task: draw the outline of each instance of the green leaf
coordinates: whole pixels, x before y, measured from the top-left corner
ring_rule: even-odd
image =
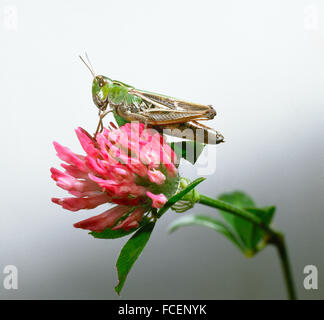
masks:
[[[231,226],[248,250],[252,252],[255,251],[258,244],[264,234],[264,231],[251,222],[224,211],[220,210],[221,214],[227,223]],[[269,225],[271,221],[275,211],[275,207],[263,208],[256,208],[254,202],[251,197],[240,191],[236,191],[231,193],[223,194],[218,198],[225,202],[227,202],[235,206],[246,210],[258,217],[266,224]]]
[[[139,223],[139,227],[134,229],[129,230],[131,231],[126,231],[121,229],[117,230],[111,230],[110,228],[106,228],[103,232],[95,232],[93,231],[88,233],[91,235],[95,238],[100,239],[114,239],[123,237],[135,232],[137,230],[149,222],[149,219],[146,217],[144,217],[142,221]]]
[[[253,229],[253,224],[245,219],[235,216],[233,214],[220,210],[221,214],[225,220],[236,232],[241,240],[246,246],[247,248],[251,248],[251,236]],[[253,200],[247,195],[242,192],[238,191],[234,191],[234,192],[220,195],[219,199],[223,201],[231,204],[240,208],[251,207],[255,205]]]
[[[182,141],[180,142],[172,142],[170,145],[176,154],[178,158],[183,158],[193,164],[195,164],[202,152],[205,146],[206,145],[195,141]]]
[[[144,248],[149,239],[155,224],[156,223],[150,222],[138,230],[126,243],[122,249],[116,264],[118,275],[119,282],[115,289],[118,295],[119,295],[123,287],[126,280],[128,274],[131,268],[137,259]]]
[[[250,207],[254,207],[255,205],[254,201],[249,196],[242,192],[238,191],[233,191],[235,192],[229,193],[221,194],[218,199],[231,204],[240,208]],[[224,211],[221,211],[222,214],[225,220],[231,225],[233,224],[233,221],[236,217],[233,215]]]
[[[157,213],[157,217],[161,217],[164,213],[178,201],[182,199],[184,196],[186,194],[196,187],[199,184],[203,181],[205,180],[205,178],[201,178],[203,177],[199,178],[190,183],[186,188],[182,190],[178,193],[171,197],[166,203]]]
[[[214,230],[221,233],[231,241],[243,252],[245,251],[244,245],[241,242],[228,226],[212,217],[200,215],[186,215],[188,216],[183,216],[173,222],[169,227],[169,233],[173,232],[181,227],[186,226],[203,226]]]
[[[246,210],[261,218],[263,222],[267,225],[270,225],[271,222],[276,210],[276,207],[272,206],[271,207],[263,208],[245,208],[245,211]],[[264,235],[265,234],[264,230],[263,230],[255,225],[253,225],[253,227],[251,237],[251,246],[252,248],[256,248],[256,247]]]
[[[119,230],[112,230],[108,228],[101,232],[89,232],[89,234],[98,239],[114,239],[123,237],[128,235],[134,232],[137,229],[133,229],[129,231]]]

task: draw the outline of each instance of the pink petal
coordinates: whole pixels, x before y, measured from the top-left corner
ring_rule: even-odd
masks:
[[[104,212],[103,213],[81,221],[74,224],[74,227],[93,231],[100,232],[104,231],[106,228],[110,228],[115,225],[115,224],[126,212],[130,210],[130,208],[131,207],[118,205],[118,206],[112,208]]]
[[[165,175],[160,171],[159,170],[151,169],[153,170],[148,170],[148,172],[149,180],[154,183],[159,185],[164,183],[166,179]]]
[[[150,192],[146,192],[147,196],[151,198],[152,200],[152,207],[157,208],[162,208],[167,201],[168,200],[165,195],[161,193],[161,194],[156,195]]]
[[[78,127],[75,131],[82,147],[87,154],[92,157],[97,157],[99,154],[99,150],[97,149],[95,145],[96,141],[92,138],[88,132],[80,127]]]
[[[90,170],[94,172],[94,173],[104,177],[108,175],[106,168],[104,168],[101,164],[99,159],[94,158],[87,156],[86,159],[87,166],[91,169]]]
[[[150,166],[148,167],[153,167],[158,168],[161,162],[161,161],[159,153],[157,153],[151,148],[147,145],[141,149],[140,158],[141,162],[144,164]]]
[[[112,198],[111,201],[113,203],[121,205],[133,206],[137,206],[140,203],[141,199],[139,198]]]
[[[122,183],[113,179],[108,180],[97,177],[91,174],[89,174],[89,178],[97,183],[103,188],[113,193],[117,196],[127,197],[129,195],[137,196],[141,196],[145,195],[147,190],[145,187],[137,185],[134,183],[126,180]]]
[[[126,178],[129,174],[129,172],[123,168],[117,167],[116,166],[113,170],[115,174],[116,174],[122,177],[122,178]]]
[[[74,195],[78,195],[78,193],[76,192],[82,193],[86,192],[101,191],[101,188],[96,183],[92,181],[88,178],[87,180],[79,180],[55,168],[51,168],[52,178],[54,180],[57,182],[56,184],[63,189],[68,191],[72,193],[72,191]]]
[[[144,208],[140,207],[138,207],[128,217],[112,229],[113,230],[124,229],[125,231],[129,231],[130,229],[135,228],[139,226],[139,222],[141,221],[144,214],[146,210]]]
[[[61,160],[73,165],[79,169],[80,170],[86,172],[88,172],[88,169],[84,162],[80,157],[79,155],[73,153],[69,148],[62,146],[58,143],[54,141],[53,144],[57,152],[57,155]]]
[[[76,178],[87,179],[88,179],[88,173],[80,170],[76,167],[73,165],[68,165],[64,163],[61,164],[61,165],[65,170],[67,174]]]
[[[75,197],[67,198],[61,198],[63,199],[56,198],[52,198],[52,202],[53,202],[60,205],[65,209],[72,211],[77,211],[81,209],[92,209],[100,205],[111,201],[111,196],[110,198],[107,194],[103,193],[104,194],[89,197],[85,198],[73,198]]]
[[[177,157],[175,153],[171,147],[166,143],[164,143],[163,146],[163,148],[167,157],[173,162],[171,163],[177,163]]]

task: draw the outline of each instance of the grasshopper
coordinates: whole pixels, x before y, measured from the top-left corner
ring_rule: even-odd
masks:
[[[203,143],[218,144],[224,141],[224,137],[214,129],[201,124],[197,121],[214,119],[216,112],[212,106],[193,103],[164,95],[137,89],[120,81],[114,80],[102,75],[96,75],[89,59],[86,54],[88,65],[83,58],[79,56],[82,61],[90,71],[93,77],[92,88],[92,95],[94,103],[99,108],[99,121],[95,135],[99,132],[103,130],[103,119],[108,113],[113,112],[127,122],[138,121],[143,123],[147,126],[153,128],[162,133],[173,136]]]

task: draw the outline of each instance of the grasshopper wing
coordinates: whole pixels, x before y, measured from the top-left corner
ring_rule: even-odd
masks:
[[[212,106],[197,104],[162,95],[143,91],[135,89],[131,89],[129,93],[136,96],[142,100],[141,106],[141,111],[138,112],[140,116],[143,116],[148,124],[155,125],[160,125],[182,123],[192,120],[207,120],[215,118],[216,112]]]

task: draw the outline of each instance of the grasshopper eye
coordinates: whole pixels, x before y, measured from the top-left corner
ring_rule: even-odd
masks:
[[[105,82],[104,80],[100,80],[99,82],[99,86],[102,87],[104,86]]]

